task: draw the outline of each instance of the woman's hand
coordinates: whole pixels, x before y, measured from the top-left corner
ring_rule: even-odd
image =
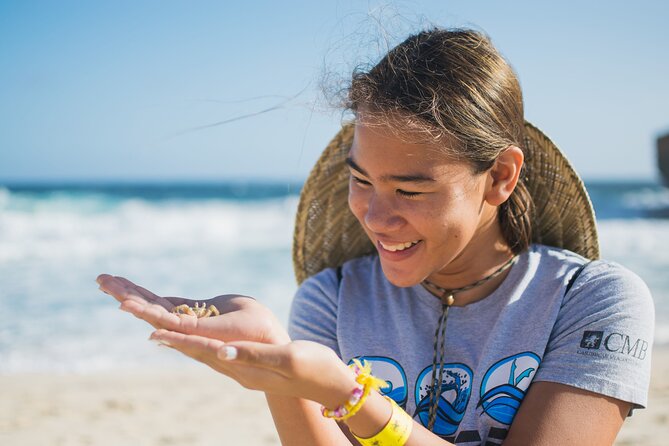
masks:
[[[157,329],[165,329],[186,334],[193,334],[221,341],[242,340],[273,344],[284,344],[290,342],[289,336],[271,311],[251,297],[238,295],[223,295],[205,300],[192,300],[180,297],[162,297],[124,278],[103,274],[96,279],[102,291],[112,296],[121,303],[120,309],[130,313],[147,322]],[[193,316],[170,313],[174,307],[184,304],[194,306],[196,302],[203,302],[206,306],[213,305],[218,309],[220,316],[203,318],[199,319]]]
[[[152,340],[175,349],[190,357],[208,365],[215,370],[232,378],[246,388],[274,394],[307,399],[317,402],[329,408],[334,408],[344,403],[350,396],[352,391],[356,386],[354,373],[338,358],[334,351],[320,344],[307,341],[296,341],[281,345],[271,345],[263,343],[244,341],[230,342],[226,343],[219,340],[165,330],[158,330],[151,335]]]
[[[284,444],[341,444],[350,444],[335,423],[322,417],[315,401],[333,409],[349,398],[355,385],[354,376],[332,350],[318,344],[303,342],[293,342],[272,313],[265,307],[250,297],[235,295],[220,296],[204,301],[205,305],[215,305],[220,312],[219,316],[198,319],[193,316],[172,314],[171,310],[176,306],[185,304],[193,307],[196,301],[177,297],[161,297],[123,278],[102,274],[97,279],[102,291],[112,296],[121,303],[121,309],[129,312],[158,329],[150,338],[166,344],[226,375],[248,388],[267,392],[269,406]],[[226,347],[235,347],[237,359],[225,359]]]

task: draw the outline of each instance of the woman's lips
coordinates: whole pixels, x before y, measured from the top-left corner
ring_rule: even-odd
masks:
[[[414,242],[396,243],[383,243],[377,239],[377,249],[380,255],[384,258],[391,260],[402,260],[412,255],[418,248],[422,244],[422,240],[412,241]],[[406,246],[407,243],[412,243],[412,245],[406,248],[401,248],[402,246]]]

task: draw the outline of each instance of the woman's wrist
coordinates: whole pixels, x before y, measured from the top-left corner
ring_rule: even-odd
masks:
[[[390,420],[392,413],[392,408],[391,403],[378,392],[372,392],[365,403],[356,414],[344,421],[350,430],[355,436],[363,438],[369,438],[379,433]]]
[[[322,415],[328,418],[333,418],[346,424],[359,443],[367,446],[383,444],[404,444],[410,438],[413,425],[412,417],[405,412],[390,398],[382,396],[379,390],[387,386],[387,382],[373,376],[370,364],[354,359],[349,369],[355,377],[353,390],[347,393],[348,397],[342,405],[322,407]],[[333,401],[342,401],[342,397],[332,392]]]
[[[369,396],[387,385],[386,381],[374,377],[371,373],[371,364],[354,359],[346,369],[349,376],[353,377],[353,382],[344,378],[342,382],[348,381],[347,387],[343,388],[347,391],[345,401],[335,392],[330,392],[327,394],[339,399],[340,403],[335,407],[326,403],[322,409],[323,416],[343,421],[355,415],[362,407]]]
[[[350,368],[340,361],[337,367],[340,377],[331,381],[329,386],[323,390],[323,396],[317,400],[324,408],[333,410],[345,404],[359,385],[356,381],[356,375]]]

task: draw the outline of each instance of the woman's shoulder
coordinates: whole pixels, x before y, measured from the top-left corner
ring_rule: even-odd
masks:
[[[604,259],[590,260],[574,252],[561,248],[538,244],[533,244],[528,248],[527,255],[529,264],[536,264],[538,268],[560,270],[560,272],[567,272],[571,270],[579,270],[579,276],[583,278],[582,282],[588,281],[586,279],[621,282],[636,286],[645,285],[640,277],[632,271],[624,266],[616,262]]]
[[[652,305],[652,300],[649,289],[641,277],[634,272],[619,263],[605,259],[591,260],[571,251],[560,248],[537,244],[532,244],[526,253],[530,270],[534,267],[537,276],[544,278],[553,277],[561,282],[566,288],[565,301],[575,298],[586,293],[591,301],[599,296],[608,299],[619,300],[624,299],[628,301],[633,300],[645,305]]]
[[[573,286],[573,295],[586,294],[593,294],[619,301],[624,301],[628,305],[635,305],[639,310],[643,307],[652,307],[653,303],[650,291],[644,280],[634,272],[619,263],[604,259],[598,259],[590,262],[584,267],[579,280]]]
[[[590,260],[568,250],[541,245],[532,245],[528,251],[529,257],[539,257],[543,268],[550,268],[563,274],[563,280],[566,285],[563,304],[565,311],[569,307],[580,307],[594,309],[598,307],[613,312],[622,311],[635,313],[643,319],[651,321],[654,317],[654,306],[650,291],[643,279],[634,272],[619,263],[605,259]]]
[[[611,272],[620,272],[624,274],[636,275],[634,273],[619,263],[605,259],[601,259],[591,260],[575,252],[562,248],[534,243],[528,247],[527,254],[530,257],[534,257],[539,258],[545,261],[549,261],[566,264],[573,266],[580,266],[588,263],[588,270],[597,270],[597,268]]]
[[[524,254],[528,257],[528,262],[536,264],[543,268],[578,268],[590,261],[588,259],[572,251],[562,248],[539,244],[531,244]]]
[[[650,369],[650,355],[654,331],[654,305],[649,289],[639,276],[619,263],[604,259],[591,260],[583,259],[578,276],[556,294],[557,307],[549,338],[535,381],[548,381],[569,385],[632,403],[637,406],[645,406],[647,401],[647,391]],[[569,262],[574,262],[579,258],[555,248],[537,248],[556,256],[565,255]]]

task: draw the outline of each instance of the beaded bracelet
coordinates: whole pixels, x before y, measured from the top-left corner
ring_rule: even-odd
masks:
[[[394,400],[386,396],[385,398],[390,401],[392,408],[392,413],[388,422],[380,432],[369,438],[361,438],[354,434],[353,435],[361,446],[404,446],[408,440],[411,434],[413,426],[413,419],[409,414],[400,408]]]
[[[357,387],[353,390],[351,395],[347,401],[342,405],[332,410],[322,407],[321,409],[323,417],[332,418],[339,421],[343,421],[355,415],[360,409],[366,400],[372,390],[377,390],[387,386],[386,381],[377,378],[371,375],[371,365],[366,362],[363,364],[357,359],[353,359],[353,363],[349,365],[356,375],[356,379]]]

